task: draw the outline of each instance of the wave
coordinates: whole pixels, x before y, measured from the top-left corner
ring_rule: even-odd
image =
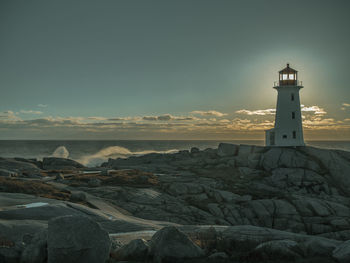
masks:
[[[79,162],[88,167],[92,167],[97,166],[108,160],[110,158],[125,158],[131,156],[138,156],[147,154],[152,153],[173,153],[178,151],[177,149],[173,149],[164,151],[149,150],[139,151],[133,152],[126,148],[119,146],[111,146],[101,150],[94,154],[83,156],[77,160]]]
[[[65,146],[59,146],[59,148],[58,146],[52,154],[51,157],[67,158],[69,157],[69,152],[66,148]]]

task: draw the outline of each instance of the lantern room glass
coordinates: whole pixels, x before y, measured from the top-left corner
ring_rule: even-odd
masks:
[[[279,80],[296,80],[296,74],[280,74],[280,76]]]

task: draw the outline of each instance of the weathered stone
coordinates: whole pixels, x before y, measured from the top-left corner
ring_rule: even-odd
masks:
[[[15,172],[4,169],[0,169],[0,176],[9,177],[15,177],[19,175]]]
[[[256,253],[260,255],[265,259],[273,259],[275,260],[279,258],[284,259],[297,259],[301,258],[302,250],[297,242],[296,242],[292,240],[275,240],[271,241],[265,242],[259,245],[255,248],[254,253]]]
[[[150,254],[154,256],[155,262],[160,262],[168,260],[181,259],[196,258],[204,256],[204,251],[190,240],[183,232],[179,231],[176,227],[171,226],[169,227],[165,227],[154,234],[150,242]]]
[[[190,153],[192,154],[199,153],[200,152],[199,148],[195,147],[193,147],[190,149]]]
[[[216,165],[216,167],[214,168],[219,169],[225,169],[230,167],[226,164],[221,163],[221,164]]]
[[[45,225],[41,223],[33,221],[21,220],[0,220],[0,262],[20,262],[21,256],[21,251],[24,249],[23,244],[23,240],[31,241],[36,233],[39,233],[45,229]],[[33,251],[32,255],[36,254]],[[25,236],[28,237],[30,238],[25,238]]]
[[[312,239],[305,241],[303,245],[306,249],[306,252],[308,256],[327,256],[331,255],[333,250],[337,247],[337,244],[326,239]]]
[[[44,230],[39,232],[35,234],[28,244],[27,243],[21,255],[21,263],[42,263],[47,262],[47,229]]]
[[[86,194],[83,192],[72,192],[70,199],[71,201],[75,202],[86,201]]]
[[[334,258],[340,263],[346,263],[350,262],[350,240],[349,240],[345,242],[344,242],[340,245],[335,248],[332,254],[333,258]]]
[[[253,151],[254,145],[241,145],[243,144],[239,145],[238,156],[243,157],[248,157],[248,155],[250,155]]]
[[[173,183],[169,186],[168,190],[170,194],[177,196],[177,195],[192,194],[199,194],[203,192],[203,188],[201,185],[192,183]]]
[[[231,167],[235,167],[236,166],[236,162],[235,159],[231,159],[227,161],[227,165],[229,165]]]
[[[111,243],[107,232],[101,229],[101,228],[98,224],[87,217],[83,216],[64,216],[55,218],[49,221],[48,226],[48,263],[56,263],[63,262],[67,263],[80,262],[90,263],[99,262],[105,262],[109,257]]]
[[[321,202],[319,200],[308,198],[307,201],[307,205],[316,215],[321,216],[327,216],[331,214],[331,213],[327,207]]]
[[[60,173],[56,175],[55,179],[59,181],[64,180],[65,179],[63,174]]]
[[[218,151],[217,154],[222,157],[228,156],[232,156],[236,155],[238,150],[238,146],[233,144],[224,143],[220,143],[218,147]]]
[[[350,177],[348,176],[350,173],[350,164],[349,159],[343,158],[348,154],[344,151],[338,151],[325,149],[321,149],[313,147],[303,147],[302,149],[304,153],[314,158],[318,159],[329,172],[333,182],[338,185],[341,190],[350,195]]]
[[[212,215],[214,215],[220,217],[224,217],[224,216],[221,210],[218,205],[219,204],[213,203],[209,203],[208,205],[208,209]]]
[[[206,193],[201,193],[203,194],[193,195],[190,197],[196,202],[202,202],[208,199],[208,197]]]
[[[34,164],[29,162],[19,161],[14,159],[8,158],[0,158],[0,169],[11,172],[16,173],[20,175],[32,177],[35,176],[40,176],[41,169],[39,168]]]
[[[208,258],[212,260],[214,259],[218,260],[223,259],[228,259],[228,255],[224,252],[216,252],[212,254],[208,257]]]
[[[47,158],[43,158],[43,169],[48,170],[69,170],[79,168],[83,168],[85,167],[81,164],[73,160],[64,158],[50,157],[45,157]]]
[[[149,248],[147,242],[143,239],[135,239],[137,240],[132,240],[132,241],[113,252],[113,257],[114,259],[119,261],[128,260],[145,260],[147,257]]]
[[[88,185],[91,187],[99,187],[101,184],[101,180],[97,178],[93,178],[88,181]]]
[[[300,152],[295,149],[279,147],[272,147],[267,152],[262,155],[260,162],[260,166],[264,168],[265,170],[270,171],[274,169],[283,167],[290,168],[302,168],[312,170],[318,172],[322,170],[317,162],[309,158],[304,154]]]

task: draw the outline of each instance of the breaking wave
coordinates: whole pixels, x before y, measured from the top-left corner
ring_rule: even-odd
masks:
[[[64,158],[68,158],[69,156],[69,152],[66,148],[65,146],[60,146],[56,148],[54,152],[53,152],[51,156],[54,157]]]
[[[143,155],[151,153],[173,153],[178,151],[177,149],[173,149],[165,151],[146,150],[133,152],[126,148],[118,146],[111,146],[101,150],[94,154],[88,155],[83,156],[77,160],[79,162],[86,166],[91,167],[97,166],[108,160],[110,158],[125,158],[133,155],[140,156],[138,155]]]

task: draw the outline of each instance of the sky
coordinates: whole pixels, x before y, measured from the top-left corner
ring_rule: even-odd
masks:
[[[94,0],[31,0],[1,0],[0,8],[0,139],[211,139],[215,140],[244,139],[264,139],[264,130],[273,127],[277,93],[272,87],[278,76],[277,72],[288,63],[299,72],[299,80],[303,81],[304,88],[300,92],[305,140],[350,140],[350,87],[349,83],[350,45],[350,0],[310,0],[306,1],[258,0]]]

